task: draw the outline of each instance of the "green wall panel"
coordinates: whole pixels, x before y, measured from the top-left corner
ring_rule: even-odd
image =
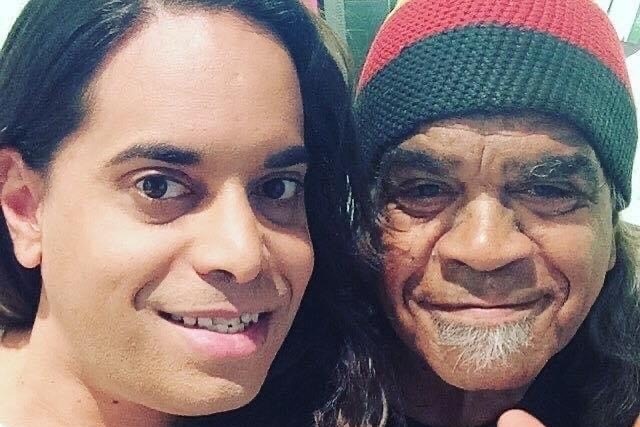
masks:
[[[395,6],[396,0],[324,0],[324,11],[325,17],[329,24],[333,27],[337,34],[347,42],[353,54],[356,65],[359,67],[362,63],[371,42],[377,30],[384,19],[390,11]]]
[[[631,43],[636,44],[640,44],[640,8],[637,13],[636,18],[628,38],[628,42]]]

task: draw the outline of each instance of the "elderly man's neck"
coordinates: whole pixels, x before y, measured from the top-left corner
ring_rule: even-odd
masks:
[[[414,420],[432,427],[475,427],[494,422],[504,411],[517,405],[524,396],[528,386],[512,390],[493,390],[469,391],[460,389],[445,382],[420,359],[412,353],[406,351],[404,355],[399,355],[396,364],[399,368],[397,373],[400,391],[402,397],[405,415]]]

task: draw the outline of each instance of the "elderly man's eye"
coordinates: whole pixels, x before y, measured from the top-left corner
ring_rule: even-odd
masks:
[[[397,207],[412,216],[419,217],[433,216],[448,206],[456,196],[455,191],[445,183],[432,181],[420,180],[411,180],[406,182],[390,186],[385,190],[388,191],[386,199],[387,203]]]
[[[526,190],[527,195],[532,197],[536,197],[548,199],[570,199],[575,197],[575,194],[569,189],[553,185],[537,184],[532,186]]]
[[[414,203],[429,203],[442,198],[448,198],[454,195],[454,191],[447,184],[440,182],[417,180],[413,180],[400,184],[393,192],[395,193],[395,197],[399,202]]]
[[[136,184],[136,188],[146,197],[150,199],[158,200],[173,199],[190,194],[190,190],[184,185],[164,175],[151,175],[141,178]]]
[[[560,215],[569,213],[585,206],[584,202],[585,198],[581,192],[570,184],[558,183],[533,183],[520,187],[514,191],[515,197],[525,204],[534,212],[544,215]]]
[[[437,197],[442,195],[446,192],[444,190],[441,186],[434,184],[421,184],[409,188],[402,192],[401,197],[406,198],[420,199]]]

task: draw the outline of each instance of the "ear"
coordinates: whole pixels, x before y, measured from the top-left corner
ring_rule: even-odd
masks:
[[[617,251],[616,234],[617,226],[614,226],[614,230],[613,230],[609,261],[608,270],[606,271],[610,271],[614,266],[616,262],[617,258]]]
[[[6,223],[13,242],[15,256],[22,266],[29,268],[37,267],[41,261],[41,251],[40,212],[42,203],[43,187],[43,178],[25,164],[20,154],[13,150],[3,148],[0,152],[0,202]]]

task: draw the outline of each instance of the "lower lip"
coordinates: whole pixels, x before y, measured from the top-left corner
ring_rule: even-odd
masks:
[[[435,313],[444,318],[454,318],[459,321],[468,322],[480,322],[490,324],[494,324],[517,321],[522,319],[529,315],[533,314],[541,305],[541,300],[529,303],[510,306],[490,307],[446,307],[431,305],[427,307],[428,311]]]
[[[266,341],[269,330],[269,315],[262,314],[258,322],[251,325],[241,332],[231,334],[227,334],[196,328],[185,327],[173,322],[169,322],[177,328],[185,339],[190,349],[204,355],[208,358],[213,359],[245,358],[253,355],[259,351]]]

